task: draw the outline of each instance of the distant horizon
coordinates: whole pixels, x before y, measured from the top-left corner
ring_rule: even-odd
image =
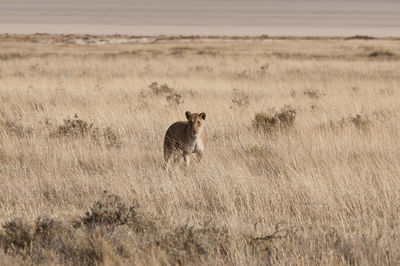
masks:
[[[175,35],[266,35],[329,36],[369,35],[379,37],[400,37],[400,1],[383,0],[377,1],[344,0],[328,1],[305,0],[299,1],[286,0],[282,1],[271,0],[265,1],[256,0],[246,1],[205,1],[183,0],[163,1],[159,0],[143,1],[128,1],[124,0],[114,1],[102,0],[98,1],[88,0],[81,1],[49,0],[30,1],[26,0],[3,0],[0,6],[0,33],[68,33],[109,34],[158,35],[162,34]]]

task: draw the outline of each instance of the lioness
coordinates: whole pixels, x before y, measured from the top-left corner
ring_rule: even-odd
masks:
[[[174,154],[183,153],[184,160],[188,166],[190,163],[190,153],[197,153],[201,159],[203,152],[204,148],[205,134],[204,126],[206,115],[205,113],[191,113],[188,111],[184,112],[188,121],[179,121],[172,124],[168,129],[165,135],[164,142],[164,160],[168,163]]]

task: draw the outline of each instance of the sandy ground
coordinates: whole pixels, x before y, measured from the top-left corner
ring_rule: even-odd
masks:
[[[175,0],[169,1],[152,0],[148,1],[128,1],[120,0],[112,2],[104,0],[65,1],[61,0],[56,1],[40,0],[34,2],[23,0],[3,0],[0,4],[0,33],[76,33],[109,34],[156,35],[162,34],[205,35],[286,35],[345,36],[359,34],[383,37],[387,36],[400,37],[400,1],[383,0],[365,1],[356,0],[350,1],[339,0],[333,1],[322,1],[310,0],[292,1],[288,0],[280,1],[260,1],[256,0],[244,1],[235,0],[231,1],[196,1],[192,0],[184,1]]]

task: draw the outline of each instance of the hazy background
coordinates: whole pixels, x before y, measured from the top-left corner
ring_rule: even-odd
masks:
[[[223,35],[227,34],[248,35],[266,34],[275,35],[340,35],[367,34],[381,36],[400,36],[400,1],[389,0],[359,1],[293,0],[270,1],[252,0],[248,1],[230,0],[205,0],[200,1],[190,0],[172,0],[168,1],[154,0],[147,1],[105,0],[41,0],[37,1],[27,0],[1,0],[0,7],[0,32],[19,33],[50,32],[81,33],[118,33],[141,34],[212,34]]]

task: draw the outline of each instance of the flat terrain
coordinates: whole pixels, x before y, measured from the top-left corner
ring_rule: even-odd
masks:
[[[0,224],[0,264],[189,264],[326,264],[395,265],[400,261],[400,104],[400,47],[397,39],[341,38],[243,38],[155,37],[55,35],[0,35]],[[208,138],[204,160],[200,163],[195,162],[187,169],[179,165],[168,171],[163,170],[162,142],[166,130],[171,123],[184,119],[185,110],[206,113]]]
[[[205,0],[200,1],[192,0],[89,0],[2,0],[0,4],[0,33],[20,33],[29,34],[46,32],[51,33],[111,34],[154,35],[169,34],[228,35],[265,35],[312,36],[349,36],[359,34],[387,37],[391,36],[399,37],[400,19],[400,2],[396,0],[336,0],[332,1],[310,0]]]

